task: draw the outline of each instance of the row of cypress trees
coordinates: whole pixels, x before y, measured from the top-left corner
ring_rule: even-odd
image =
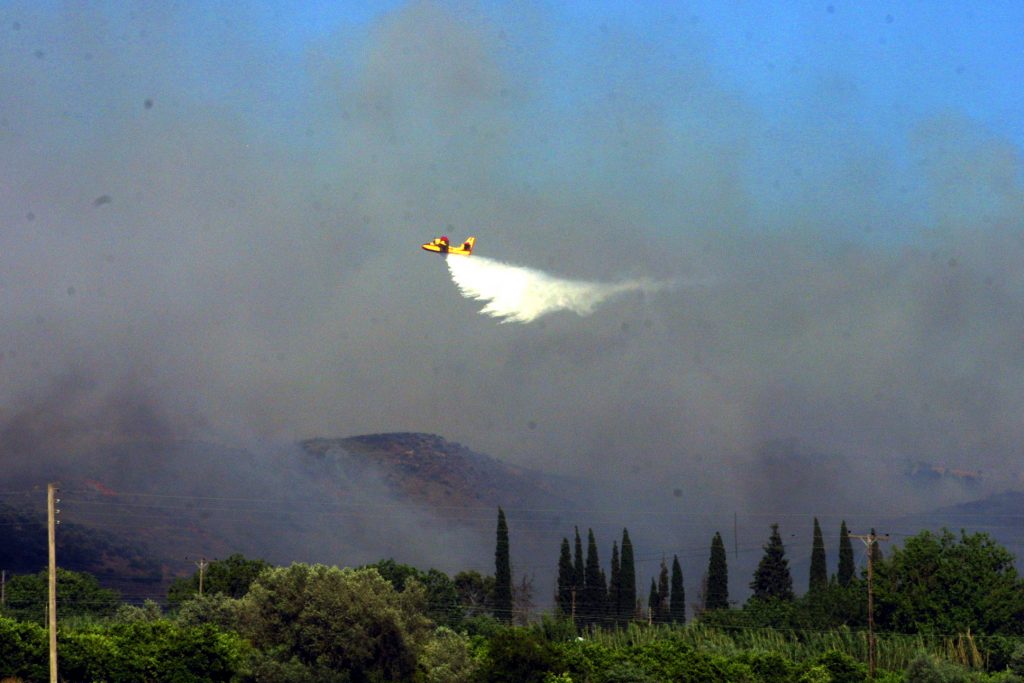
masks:
[[[588,528],[588,548],[584,557],[580,534],[577,526],[572,550],[568,538],[562,538],[556,587],[556,607],[561,614],[572,617],[580,626],[601,624],[622,625],[641,617],[637,599],[634,551],[627,529],[623,529],[621,545],[613,541],[610,581],[601,567],[593,530]],[[777,598],[790,600],[794,597],[792,583],[778,524],[772,524],[771,534],[750,586],[755,599]],[[652,578],[648,600],[649,620],[662,623],[685,623],[685,596],[682,573],[677,556],[673,556],[670,580],[668,566],[663,558],[657,582]],[[503,511],[499,506],[495,558],[495,583],[492,606],[494,615],[507,622],[512,616],[512,583],[507,520]],[[703,586],[703,610],[729,608],[727,559],[722,535],[717,531],[712,539],[708,567]],[[829,583],[824,543],[818,519],[814,517],[814,526],[808,591],[813,592],[826,588]],[[847,587],[854,579],[854,556],[845,519],[840,530],[837,584]]]
[[[641,616],[636,598],[634,555],[628,532],[624,528],[621,549],[613,542],[610,583],[600,568],[593,531],[588,529],[588,550],[584,561],[580,533],[575,528],[575,554],[570,551],[569,539],[563,538],[560,552],[555,604],[562,614],[573,617],[582,626],[601,623],[622,625]],[[772,524],[770,537],[750,586],[755,599],[775,598],[794,599],[793,587],[778,524]],[[655,623],[684,623],[686,608],[682,573],[677,556],[673,556],[671,575],[663,558],[657,581],[652,577],[648,601],[648,618]],[[704,579],[702,609],[707,610],[727,609],[729,604],[727,555],[721,534],[716,532],[711,543],[708,569]],[[808,592],[825,589],[829,584],[825,547],[818,518],[814,518],[814,527]],[[853,581],[855,572],[854,555],[847,527],[844,520],[840,527],[838,572],[835,578],[839,585],[847,586]]]
[[[636,611],[636,582],[634,553],[627,529],[623,529],[621,547],[613,541],[610,581],[606,576],[600,565],[595,537],[592,529],[588,529],[588,545],[585,560],[579,530],[575,528],[575,555],[570,551],[569,539],[563,538],[560,551],[556,589],[556,606],[561,614],[572,617],[579,624],[585,626],[598,623],[623,625],[634,618]]]

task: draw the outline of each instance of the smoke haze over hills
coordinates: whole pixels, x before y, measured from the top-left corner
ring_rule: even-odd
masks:
[[[715,512],[854,514],[879,507],[894,515],[1021,485],[1024,389],[1024,210],[1019,141],[972,105],[917,108],[877,84],[887,74],[910,90],[915,69],[954,74],[955,67],[923,47],[909,66],[900,60],[916,29],[905,19],[871,28],[872,69],[853,70],[822,46],[822,59],[765,62],[765,88],[746,83],[721,64],[712,21],[695,13],[616,21],[609,16],[566,17],[540,4],[517,11],[474,2],[404,2],[373,16],[341,16],[325,28],[251,5],[214,9],[98,3],[76,8],[14,1],[0,9],[0,372],[0,460],[7,471],[45,479],[49,457],[101,463],[102,446],[132,440],[200,439],[239,446],[388,431],[434,432],[515,464],[627,484],[622,516],[683,506]],[[700,281],[708,285],[612,296],[585,318],[559,310],[526,325],[497,325],[454,292],[444,270],[417,246],[440,232],[477,235],[489,254],[576,281]],[[910,487],[894,473],[916,460],[983,472],[979,488]],[[817,9],[806,17],[809,34],[837,37],[869,20]],[[987,85],[963,49],[954,94],[967,103]],[[170,493],[197,475],[145,465]],[[767,100],[773,83],[792,97]]]

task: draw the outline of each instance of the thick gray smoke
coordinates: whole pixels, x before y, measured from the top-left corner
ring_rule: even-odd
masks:
[[[866,76],[815,58],[764,71],[794,98],[768,105],[714,64],[715,44],[698,16],[664,16],[650,26],[583,19],[567,28],[542,5],[508,10],[458,1],[402,3],[378,17],[343,20],[313,38],[260,4],[233,3],[229,16],[200,4],[3,3],[0,15],[0,418],[20,444],[3,452],[5,473],[36,468],[36,446],[73,459],[81,442],[97,458],[103,444],[150,433],[241,444],[390,431],[434,432],[513,463],[629,484],[635,496],[599,507],[613,526],[663,521],[665,552],[693,536],[702,548],[733,511],[763,514],[764,527],[785,515],[919,509],[1020,484],[1024,394],[1024,209],[1019,146],[954,108],[896,121],[904,102],[873,100]],[[590,315],[548,314],[527,325],[497,325],[452,290],[447,273],[417,247],[439,232],[477,235],[489,253],[579,282],[700,280],[708,286],[618,293]],[[906,476],[917,461],[982,473],[976,489],[910,484]],[[806,19],[841,43],[845,17],[817,9]],[[153,468],[154,483],[173,493],[194,473]],[[957,77],[958,93],[985,85],[969,68]],[[566,32],[579,38],[571,56],[562,49]],[[587,311],[594,299],[571,300],[568,310]],[[713,523],[696,519],[698,511],[722,513]],[[502,299],[480,289],[496,312]]]
[[[636,280],[608,283],[569,280],[556,277],[541,271],[505,263],[479,256],[471,258],[451,257],[446,261],[453,280],[464,297],[487,302],[480,313],[509,322],[527,323],[549,313],[566,310],[581,316],[589,315],[597,305],[614,296],[630,292],[653,293],[668,286],[647,280]]]

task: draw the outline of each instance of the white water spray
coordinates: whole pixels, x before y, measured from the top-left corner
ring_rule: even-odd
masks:
[[[667,285],[645,280],[635,280],[612,283],[577,281],[558,278],[538,270],[508,264],[478,256],[456,257],[445,259],[453,280],[464,297],[487,302],[481,313],[509,322],[528,323],[548,313],[561,310],[569,310],[581,316],[589,315],[596,306],[614,295],[634,291],[652,292],[662,289]]]

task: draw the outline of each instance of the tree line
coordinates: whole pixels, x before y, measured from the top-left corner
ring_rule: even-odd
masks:
[[[561,539],[553,609],[523,627],[508,626],[511,621],[527,622],[522,605],[528,582],[515,582],[510,559],[513,536],[503,510],[498,509],[493,576],[468,570],[453,575],[385,560],[353,569],[303,564],[280,567],[238,555],[208,563],[200,590],[199,572],[171,583],[166,608],[153,602],[130,606],[87,574],[58,570],[62,677],[69,680],[163,680],[169,671],[182,680],[368,681],[373,680],[472,681],[754,680],[758,681],[865,680],[859,630],[865,626],[865,576],[857,573],[846,523],[841,527],[837,573],[830,575],[820,526],[815,519],[807,591],[797,596],[778,524],[773,524],[751,584],[751,596],[740,606],[729,601],[727,554],[719,532],[711,539],[707,569],[688,625],[679,557],[663,560],[645,599],[638,592],[634,548],[627,529],[613,543],[608,574],[601,565],[593,530]],[[888,659],[889,681],[945,680],[943,657],[962,656],[956,665],[996,672],[1024,670],[1024,586],[1010,554],[985,534],[922,531],[885,554],[873,546],[876,618],[884,648],[902,648]],[[0,611],[0,677],[17,676],[27,680],[45,679],[46,571],[9,579]],[[1007,676],[969,680],[1017,681]]]

